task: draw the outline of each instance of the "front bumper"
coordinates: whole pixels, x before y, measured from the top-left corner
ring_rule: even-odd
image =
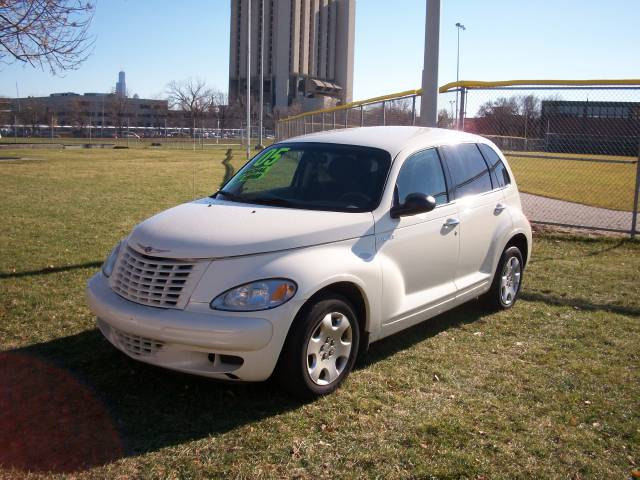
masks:
[[[99,272],[88,281],[86,293],[89,306],[98,318],[98,326],[105,337],[117,348],[134,359],[155,365],[184,372],[216,378],[258,381],[267,379],[274,369],[290,324],[295,314],[293,305],[271,310],[246,314],[216,312],[201,304],[190,305],[184,310],[156,308],[138,304],[127,300],[114,293],[103,274]]]

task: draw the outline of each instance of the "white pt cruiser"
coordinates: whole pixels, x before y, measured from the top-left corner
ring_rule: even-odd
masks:
[[[114,248],[99,272],[88,283],[87,296],[101,332],[116,347],[136,360],[188,373],[223,379],[259,381],[274,375],[292,394],[308,398],[332,392],[345,380],[360,353],[373,342],[480,296],[494,309],[508,309],[516,302],[532,243],[531,228],[522,211],[518,191],[506,159],[490,141],[478,136],[454,131],[413,127],[370,127],[311,134],[275,144],[249,161],[222,189],[210,197],[180,205],[145,220]]]

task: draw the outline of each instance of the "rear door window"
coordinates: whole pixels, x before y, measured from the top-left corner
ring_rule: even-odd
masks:
[[[479,144],[479,147],[484,157],[488,164],[496,188],[500,187],[504,187],[510,184],[511,182],[507,169],[495,150],[488,145],[484,144]]]
[[[441,147],[445,155],[445,158],[453,181],[456,197],[461,198],[465,196],[483,193],[492,190],[493,187],[488,167],[477,145],[472,143],[464,143],[456,145],[449,145]]]

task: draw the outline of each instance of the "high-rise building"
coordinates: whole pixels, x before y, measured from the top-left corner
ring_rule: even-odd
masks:
[[[126,84],[125,79],[125,73],[124,71],[120,71],[118,77],[118,81],[116,84],[116,94],[120,96],[125,97],[127,96]]]
[[[299,102],[306,111],[352,101],[355,15],[355,0],[235,0],[231,1],[230,49],[229,74],[229,96],[231,101],[246,94],[247,62],[247,3],[251,1],[251,91],[257,98],[259,86],[261,38],[264,38],[264,98],[266,107],[286,107]]]

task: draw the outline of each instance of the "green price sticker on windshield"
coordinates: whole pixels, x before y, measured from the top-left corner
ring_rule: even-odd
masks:
[[[242,174],[241,181],[245,181],[249,179],[260,179],[274,166],[284,153],[290,150],[289,146],[288,147],[277,148],[270,150],[256,160],[246,172]]]

